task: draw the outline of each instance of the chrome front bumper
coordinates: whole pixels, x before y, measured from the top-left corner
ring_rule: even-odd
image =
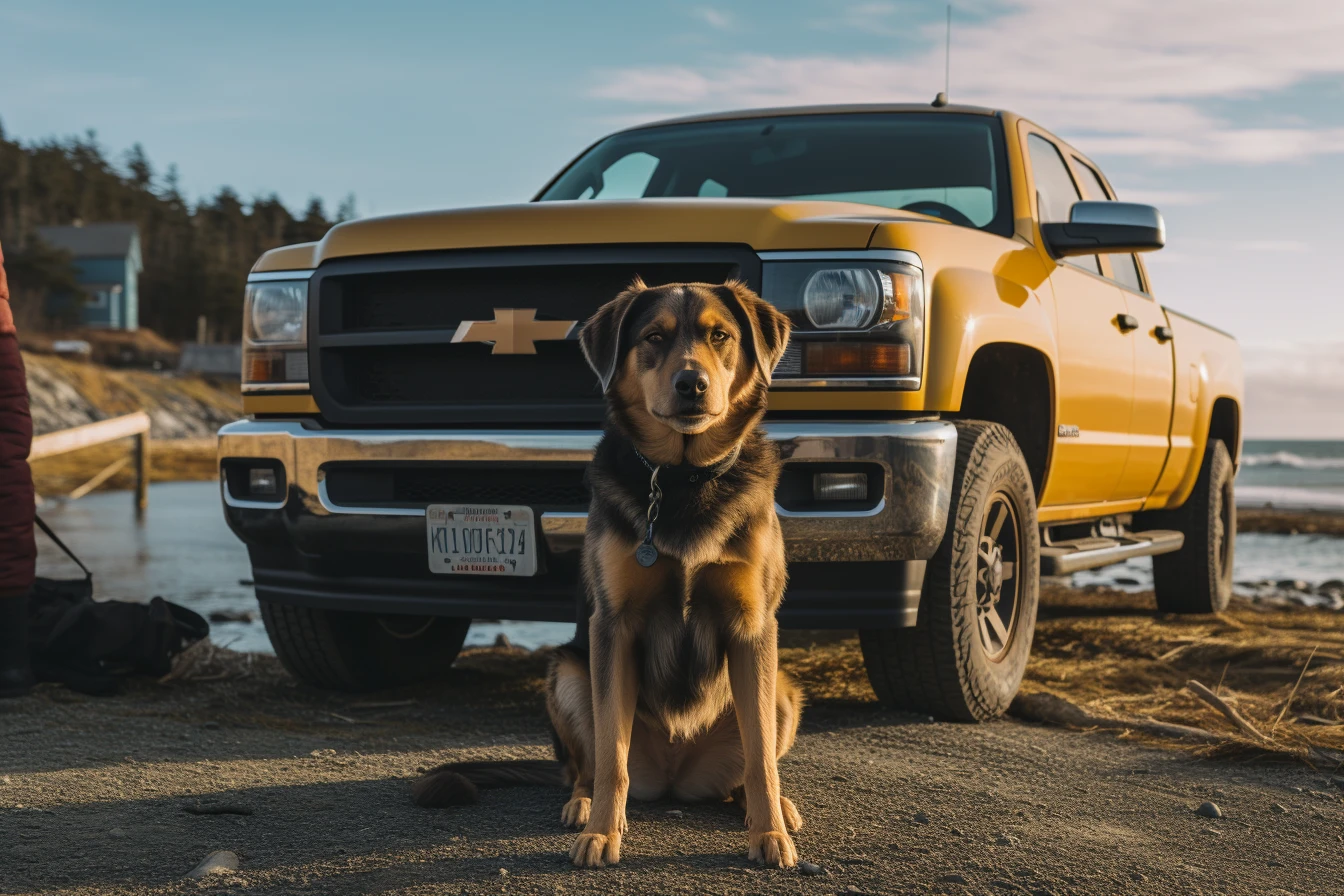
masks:
[[[219,432],[219,459],[272,459],[284,465],[286,496],[273,502],[238,500],[220,478],[227,520],[237,534],[251,545],[285,539],[300,553],[312,556],[348,549],[391,550],[424,543],[423,508],[345,507],[332,502],[326,491],[324,465],[337,462],[587,462],[602,434],[595,430],[329,430],[303,421],[241,421],[227,425]],[[854,422],[778,422],[765,425],[786,464],[862,461],[883,467],[885,493],[874,508],[862,511],[789,511],[777,505],[790,563],[926,560],[933,554],[945,530],[956,449],[956,429],[943,421]],[[550,553],[568,553],[582,547],[586,513],[541,513],[540,525]]]

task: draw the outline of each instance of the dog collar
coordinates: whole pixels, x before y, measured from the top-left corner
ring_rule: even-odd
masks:
[[[689,464],[667,465],[655,465],[632,445],[632,449],[637,457],[651,474],[656,473],[663,483],[703,484],[718,478],[728,471],[740,456],[741,448],[740,443],[728,455],[711,465],[701,466]]]
[[[703,467],[689,464],[673,465],[655,465],[632,445],[635,454],[651,474],[649,500],[646,513],[647,527],[644,539],[635,552],[636,561],[643,567],[651,567],[660,555],[653,543],[654,527],[660,512],[663,494],[660,484],[660,476],[670,476],[687,483],[699,485],[716,479],[732,467],[740,455],[741,447],[740,443],[730,454],[714,464]]]

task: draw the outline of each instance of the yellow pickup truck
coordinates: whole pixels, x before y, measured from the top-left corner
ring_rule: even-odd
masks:
[[[368,688],[425,678],[449,666],[473,618],[572,621],[588,497],[583,472],[603,426],[603,397],[575,339],[579,324],[638,275],[647,283],[743,280],[793,319],[793,340],[775,371],[765,426],[785,462],[776,500],[790,563],[782,626],[858,630],[873,690],[889,704],[954,719],[986,719],[1003,712],[1018,688],[1032,642],[1040,579],[1153,554],[1157,606],[1166,612],[1215,613],[1229,600],[1235,527],[1233,483],[1241,436],[1242,379],[1238,347],[1230,336],[1160,305],[1138,253],[1162,247],[1165,230],[1155,208],[1119,202],[1096,164],[1045,130],[1009,112],[941,104],[785,108],[691,117],[624,130],[592,145],[526,204],[362,219],[335,226],[321,241],[267,251],[250,273],[245,302],[244,419],[219,432],[221,487],[227,521],[248,547],[263,617],[278,656],[297,677],[322,687]],[[490,508],[513,520],[509,545],[445,539],[441,521],[457,507]]]

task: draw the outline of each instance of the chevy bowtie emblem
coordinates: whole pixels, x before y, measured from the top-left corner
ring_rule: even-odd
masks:
[[[493,342],[492,354],[536,354],[535,340],[562,340],[567,338],[578,321],[539,321],[535,319],[536,309],[494,309],[494,321],[462,321],[453,336],[452,342]]]

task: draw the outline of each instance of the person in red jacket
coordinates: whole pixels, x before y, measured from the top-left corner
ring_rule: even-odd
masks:
[[[33,483],[27,459],[31,447],[32,427],[24,368],[9,300],[9,292],[0,249],[0,698],[18,696],[28,692],[34,683],[27,650],[27,599],[34,581],[36,552],[34,533],[35,500]]]

